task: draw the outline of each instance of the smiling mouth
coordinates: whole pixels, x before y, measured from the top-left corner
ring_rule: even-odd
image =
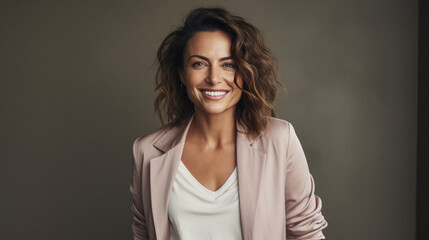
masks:
[[[209,96],[216,97],[225,95],[228,91],[223,90],[219,91],[214,91],[202,90],[203,93]]]

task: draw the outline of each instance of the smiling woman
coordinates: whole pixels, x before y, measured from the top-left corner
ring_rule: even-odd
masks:
[[[133,230],[135,239],[184,239],[189,240],[212,239],[217,240],[236,239],[323,239],[322,229],[328,226],[321,212],[321,199],[314,194],[314,181],[309,171],[303,150],[290,122],[274,118],[274,99],[279,83],[276,72],[276,61],[266,47],[257,29],[242,18],[231,14],[220,8],[200,8],[192,11],[186,19],[184,26],[169,34],[158,49],[159,67],[156,78],[158,95],[155,104],[155,109],[165,127],[151,134],[137,139],[133,145],[134,157],[133,180],[130,188],[133,198]]]
[[[194,110],[196,115],[213,114],[223,113],[229,111],[234,116],[235,108],[241,97],[242,93],[242,82],[241,77],[237,73],[231,53],[231,39],[227,34],[221,31],[216,31],[212,32],[198,32],[188,41],[184,56],[184,65],[183,70],[180,74],[182,84],[186,85],[187,95],[194,105]]]

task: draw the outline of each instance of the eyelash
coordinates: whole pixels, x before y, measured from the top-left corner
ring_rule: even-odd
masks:
[[[201,62],[196,62],[191,65],[194,67],[200,67],[205,65],[205,63]]]
[[[226,65],[230,65],[229,69],[230,68],[235,68],[235,65],[232,63],[225,63],[224,66]]]
[[[201,67],[206,65],[205,63],[201,62],[196,62],[191,65],[194,67]],[[232,63],[224,63],[223,65],[225,68],[227,64],[228,65],[230,66],[226,68],[233,68],[236,66]]]

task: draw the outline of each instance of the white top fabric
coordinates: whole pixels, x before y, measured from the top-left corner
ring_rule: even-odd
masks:
[[[189,171],[184,164],[180,161],[173,187],[169,204],[168,211],[170,223],[170,240],[241,240],[242,236],[241,231],[237,177],[237,170],[236,167],[225,183],[216,191],[211,191],[198,182]]]

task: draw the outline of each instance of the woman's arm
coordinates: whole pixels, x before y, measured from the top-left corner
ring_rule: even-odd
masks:
[[[130,187],[130,191],[132,196],[133,204],[132,202],[133,222],[132,227],[134,239],[137,240],[149,239],[146,224],[144,212],[142,193],[142,175],[143,155],[142,151],[138,148],[138,144],[139,138],[134,141],[133,148],[133,172],[132,181]]]
[[[325,238],[321,230],[327,227],[327,223],[322,214],[321,213],[322,203],[320,198],[314,194],[314,181],[309,171],[306,159],[302,147],[294,130],[293,126],[289,123],[289,138],[287,150],[287,159],[286,190],[286,226],[288,239],[323,239]]]

